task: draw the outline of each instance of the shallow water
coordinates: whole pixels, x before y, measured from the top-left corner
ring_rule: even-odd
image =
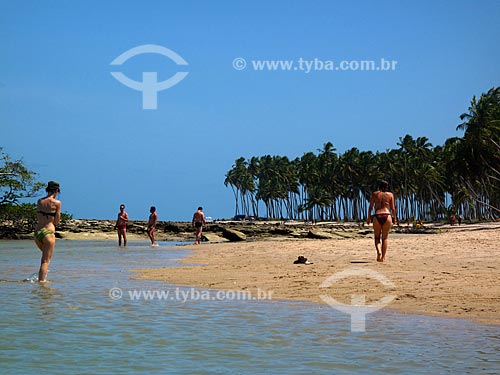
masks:
[[[272,301],[213,299],[215,293],[188,288],[180,288],[160,282],[132,280],[131,269],[171,266],[188,253],[174,244],[161,243],[161,247],[152,249],[145,243],[133,243],[124,251],[111,242],[87,241],[58,241],[46,284],[19,282],[37,271],[40,254],[31,241],[0,241],[0,288],[2,299],[0,311],[0,372],[7,374],[115,374],[358,374],[500,374],[500,327],[481,325],[462,320],[399,314],[385,310],[368,315],[365,332],[354,333],[350,332],[350,317],[325,305]],[[130,293],[143,290],[164,291],[169,297],[133,300]],[[207,295],[211,298],[193,298]]]

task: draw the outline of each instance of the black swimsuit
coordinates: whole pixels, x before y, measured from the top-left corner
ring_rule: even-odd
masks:
[[[45,216],[46,217],[50,217],[48,216],[55,217],[57,213],[58,212],[49,212],[49,213],[42,211],[38,211],[38,213],[39,213]]]

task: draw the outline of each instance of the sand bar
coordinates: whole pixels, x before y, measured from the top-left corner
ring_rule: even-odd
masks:
[[[116,232],[106,232],[94,231],[75,233],[67,231],[69,232],[60,232],[64,237],[63,241],[66,240],[81,240],[104,241],[114,241],[118,242],[118,237]],[[149,241],[148,236],[132,233],[127,233],[127,241],[145,241],[143,242]]]
[[[190,256],[182,260],[183,267],[138,270],[137,278],[163,281],[177,285],[226,290],[248,290],[253,296],[265,292],[275,300],[294,300],[325,304],[321,296],[327,295],[344,304],[351,304],[351,295],[365,295],[366,303],[370,304],[387,295],[398,295],[388,307],[403,313],[422,314],[469,319],[483,324],[500,324],[500,223],[476,225],[462,225],[437,234],[415,235],[391,235],[386,263],[377,263],[372,238],[321,240],[274,240],[233,243],[207,244],[188,247],[194,250]],[[319,287],[326,279],[341,272],[354,269],[358,275],[338,280],[328,288]],[[394,288],[382,285],[379,281],[362,274],[364,270],[374,271],[394,284]],[[292,263],[301,254],[315,264],[297,265]]]

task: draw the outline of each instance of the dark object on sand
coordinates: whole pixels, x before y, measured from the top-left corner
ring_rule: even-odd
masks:
[[[307,260],[308,259],[303,256],[299,256],[298,259],[293,262],[295,264],[313,264]]]

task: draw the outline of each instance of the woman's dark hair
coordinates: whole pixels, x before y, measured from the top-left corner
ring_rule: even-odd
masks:
[[[379,189],[384,192],[388,190],[389,184],[387,181],[383,180],[382,179],[379,183]]]
[[[60,192],[60,185],[58,182],[54,181],[49,181],[45,190],[49,194]]]

